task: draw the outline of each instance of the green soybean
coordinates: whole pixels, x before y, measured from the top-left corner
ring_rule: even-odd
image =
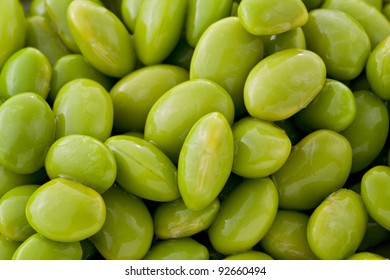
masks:
[[[82,260],[82,248],[80,242],[59,242],[48,239],[42,236],[37,233],[33,235],[21,244],[15,252],[13,256],[13,260]]]
[[[274,173],[285,164],[291,150],[291,142],[285,131],[276,125],[270,122],[264,121],[250,117],[246,117],[237,121],[232,128],[235,146],[233,166],[232,167],[232,172],[246,178],[257,178],[266,177]]]
[[[232,130],[228,122],[221,112],[212,112],[199,119],[190,130],[183,144],[178,161],[178,173],[177,177],[179,190],[185,204],[189,208],[195,211],[199,211],[210,205],[218,196],[227,181],[232,168],[234,157],[234,142]]]
[[[110,95],[112,99],[114,108],[114,130],[119,133],[131,131],[138,131],[143,132],[147,116],[153,105],[162,95],[173,87],[189,79],[189,72],[185,69],[174,65],[160,64],[143,67],[131,73],[124,77],[115,84],[110,91]]]
[[[84,135],[71,135],[62,137],[52,144],[47,153],[45,160],[45,169],[50,179],[61,177],[77,181],[96,190],[98,193],[103,193],[114,184],[116,178],[117,172],[116,162],[114,156],[108,148],[100,141],[92,137]]]
[[[356,105],[356,115],[353,121],[341,134],[347,138],[351,145],[353,154],[351,172],[355,173],[369,166],[379,154],[385,144],[389,128],[389,113],[383,101],[381,100],[371,92],[366,90],[355,91],[354,93]]]
[[[50,146],[54,142],[55,130],[55,122],[54,115],[51,109],[44,99],[39,95],[35,93],[21,93],[7,99],[0,107],[0,164],[11,171],[23,174],[30,174],[35,172],[43,167],[46,153]]]
[[[315,53],[307,50],[295,49],[288,49],[276,53],[269,56],[260,61],[250,72],[245,83],[244,90],[244,101],[246,109],[251,116],[264,120],[273,121],[278,121],[286,119],[290,117],[308,105],[318,94],[324,85],[326,76],[326,69],[323,60]],[[295,76],[290,74],[295,72]]]
[[[263,238],[270,228],[277,213],[278,205],[278,195],[277,190],[273,182],[267,177],[262,179],[248,179],[241,183],[233,189],[225,200],[221,202],[221,208],[218,216],[208,231],[209,238],[212,245],[218,252],[227,255],[243,252],[249,250]]]
[[[56,178],[45,183],[36,190],[29,199],[26,206],[26,214],[29,224],[40,234],[54,241],[65,242],[69,242],[80,241],[93,235],[101,229],[104,223],[106,215],[106,209],[105,204],[100,194],[91,188],[72,180],[61,178]]]
[[[218,213],[220,207],[220,203],[218,199],[216,199],[207,207],[200,211],[193,211],[186,206],[181,198],[174,201],[159,204],[156,209],[153,217],[155,232],[156,236],[161,239],[168,239],[189,237],[193,235],[209,228]]]
[[[165,240],[157,243],[152,247],[148,253],[144,258],[146,260],[207,260],[209,257],[209,253],[207,248],[203,245],[196,241],[191,238],[183,238],[181,239]]]
[[[113,154],[116,160],[117,170],[116,182],[124,189],[133,195],[150,200],[163,202],[177,200],[180,196],[177,181],[177,168],[163,152],[155,146],[147,141],[138,137],[125,135],[119,135],[108,138],[105,144]]]
[[[279,193],[279,206],[284,209],[303,210],[312,209],[318,206],[329,194],[343,186],[347,180],[351,169],[352,159],[352,149],[347,139],[340,134],[330,130],[318,130],[307,135],[297,144],[293,148],[285,164],[277,171],[272,176]]]
[[[74,1],[68,5],[67,14],[67,19],[71,33],[75,41],[81,52],[96,69],[109,76],[118,77],[123,77],[135,68],[136,60],[136,55],[130,35],[122,22],[118,18],[118,17],[103,6],[90,1]]]
[[[151,216],[143,201],[119,188],[118,186],[114,186],[102,195],[107,209],[107,214],[105,222],[103,226],[99,232],[91,237],[90,239],[96,248],[103,257],[108,260],[123,260],[140,259],[144,257],[151,247],[153,236],[153,221]]]
[[[308,49],[318,54],[323,60],[326,66],[328,76],[338,80],[350,80],[356,78],[363,70],[370,52],[371,46],[369,38],[365,31],[358,22],[348,14],[337,10],[317,9],[310,12],[308,22],[301,28],[303,29]]]
[[[360,195],[356,194],[354,191],[342,188],[334,192],[321,202],[311,215],[308,222],[307,229],[308,242],[310,247],[316,256],[321,259],[330,259],[335,260],[346,259],[356,252],[365,234],[368,216]]]
[[[28,92],[33,92],[39,94],[44,99],[46,99],[49,91],[50,83],[52,72],[51,64],[45,55],[37,49],[31,47],[27,47],[18,51],[11,56],[4,65],[0,75],[0,97],[3,101],[19,93]]]
[[[0,234],[3,236],[12,240],[19,241],[23,242],[35,232],[28,222],[26,216],[25,211],[27,202],[33,193],[40,185],[25,185],[23,186],[19,186],[14,188],[1,197],[0,202]]]

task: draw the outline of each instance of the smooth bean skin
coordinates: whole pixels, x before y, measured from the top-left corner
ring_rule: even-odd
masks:
[[[312,251],[309,246],[307,238],[307,227],[309,216],[304,213],[292,210],[278,210],[278,211],[272,225],[260,243],[265,252],[272,256],[273,258],[281,260],[312,260],[317,258]]]
[[[243,252],[249,250],[263,238],[271,226],[277,213],[278,205],[278,195],[277,190],[273,182],[267,177],[262,179],[248,179],[237,185],[221,204],[220,212],[216,219],[208,231],[209,238],[212,245],[218,252],[227,255]]]
[[[19,186],[31,184],[40,184],[46,182],[47,178],[46,172],[44,167],[33,173],[29,174],[22,174],[16,173],[7,169],[0,165],[0,198],[6,193],[12,189]]]
[[[126,26],[132,34],[133,32],[134,34],[136,20],[139,13],[139,11],[144,0],[122,0],[120,6],[120,13]]]
[[[31,47],[27,47],[18,51],[11,56],[4,65],[0,75],[0,97],[3,101],[14,95],[25,92],[33,92],[39,94],[44,99],[46,99],[48,94],[52,72],[51,64],[45,55],[37,49]]]
[[[390,207],[388,202],[390,195],[390,189],[389,185],[390,179],[390,167],[386,166],[375,166],[367,171],[363,176],[361,182],[361,193],[362,199],[369,215],[379,224],[388,230],[390,230]]]
[[[329,130],[318,130],[307,135],[297,144],[293,148],[287,161],[279,170],[274,173],[272,177],[277,187],[279,194],[279,207],[284,209],[301,210],[306,210],[315,208],[331,193],[344,185],[350,173],[352,161],[352,150],[348,140],[339,133]]]
[[[20,245],[13,255],[13,260],[82,260],[82,248],[80,242],[59,242],[48,239],[41,235],[37,233],[30,237]]]
[[[181,198],[172,202],[162,203],[158,205],[153,215],[154,227],[156,236],[161,239],[168,239],[189,237],[193,235],[209,228],[217,215],[220,207],[220,203],[218,199],[216,199],[206,208],[200,211],[193,211],[186,206]]]
[[[224,260],[273,260],[273,258],[269,255],[263,252],[256,251],[252,250],[248,250],[250,251],[234,254],[230,255],[224,258]]]
[[[322,6],[322,8],[338,10],[342,11],[348,14],[353,17],[359,22],[366,32],[370,40],[372,49],[387,37],[390,36],[390,23],[384,15],[373,6],[369,4],[364,1],[346,0],[341,1],[337,0],[325,0]]]
[[[390,48],[390,36],[376,46],[370,55],[367,62],[366,69],[366,76],[369,83],[371,89],[374,94],[383,100],[390,100],[390,84],[389,80],[390,72],[390,54],[389,56]]]
[[[356,115],[356,105],[355,98],[351,90],[344,84],[336,80],[331,79],[327,79],[323,88],[317,96],[308,106],[297,113],[293,118],[296,125],[303,131],[311,132],[320,129],[328,129],[340,132],[346,129],[353,121]]]
[[[369,38],[362,26],[352,17],[346,13],[337,10],[319,9],[309,12],[309,18],[303,29],[308,49],[313,51],[319,55],[323,60],[326,66],[328,76],[337,80],[350,80],[355,78],[363,71],[368,57],[371,50],[371,46]]]
[[[388,258],[386,258],[378,254],[373,253],[369,252],[358,252],[360,253],[356,253],[350,256],[347,260],[388,260]]]
[[[162,151],[152,144],[145,140],[138,137],[125,135],[119,135],[108,138],[105,144],[113,154],[115,158],[117,166],[117,172],[116,181],[123,189],[136,196],[150,200],[163,202],[177,200],[180,196],[177,181],[177,168]]]
[[[38,15],[34,16],[31,16],[26,19],[26,46],[32,47],[37,49],[41,51],[47,58],[52,65],[59,59],[63,56],[69,54],[69,50],[65,46],[56,32],[50,24],[49,20],[43,16]]]
[[[114,184],[116,178],[117,172],[116,162],[114,156],[108,148],[100,141],[92,137],[84,135],[69,135],[61,138],[52,144],[47,153],[45,159],[45,169],[50,179],[61,177],[77,181],[96,190],[100,194],[104,192]]]
[[[100,72],[95,68],[87,61],[85,57],[80,54],[67,54],[56,61],[53,66],[51,83],[50,88],[47,100],[52,105],[59,91],[66,83],[76,79],[84,78],[93,80],[97,82],[102,86],[108,91],[109,91],[114,83],[112,79]]]
[[[311,215],[308,222],[307,231],[308,242],[310,247],[316,256],[320,259],[326,259],[339,260],[348,258],[357,250],[365,234],[368,216],[360,195],[351,190],[342,188],[334,192],[321,202]]]
[[[231,172],[234,158],[234,143],[233,134],[230,126],[223,114],[218,112],[214,112],[206,115],[196,122],[189,132],[183,144],[178,161],[178,172],[177,177],[179,190],[182,198],[186,206],[192,210],[199,211],[210,205],[217,197],[226,183]]]
[[[50,146],[54,142],[55,130],[55,122],[54,115],[51,109],[44,99],[39,95],[35,93],[21,93],[7,99],[0,107],[0,164],[11,171],[22,174],[28,174],[36,172],[43,167],[45,155]]]
[[[221,86],[211,81],[204,79],[197,79],[184,82],[172,88],[159,98],[150,110],[146,120],[144,134],[146,140],[151,142],[161,149],[174,163],[177,163],[182,145],[188,133],[192,127],[200,118],[209,113],[214,112],[221,112],[225,117],[230,125],[233,124],[234,116],[234,105],[231,97]]]
[[[25,185],[16,187],[6,193],[0,200],[0,234],[5,237],[15,241],[20,241],[22,242],[35,233],[35,232],[29,224],[26,217],[25,211],[27,202],[33,193],[40,185]]]
[[[2,69],[4,64],[12,54],[23,47],[25,43],[26,31],[25,20],[25,16],[23,8],[19,0],[11,0],[9,1],[0,1],[0,9],[1,13],[0,20],[0,46],[1,44],[0,53],[0,70]]]
[[[123,23],[115,15],[102,5],[89,1],[74,1],[69,4],[67,11],[67,18],[71,33],[75,41],[81,52],[90,63],[98,70],[104,74],[114,77],[123,77],[135,68],[136,60],[136,56],[131,37]]]
[[[382,101],[371,92],[366,90],[354,91],[356,106],[356,115],[354,120],[341,134],[347,138],[351,145],[353,154],[351,172],[355,173],[365,168],[374,161],[384,146],[388,134],[389,126],[389,114],[385,105]]]
[[[159,242],[152,246],[152,247],[148,253],[144,258],[144,260],[208,260],[209,256],[208,249],[203,245],[199,243],[191,238],[183,238],[179,239],[165,240]]]
[[[75,181],[63,178],[56,178],[40,186],[38,190],[34,192],[28,201],[26,207],[26,213],[27,219],[31,226],[40,234],[54,241],[65,242],[69,242],[80,241],[93,235],[101,229],[104,223],[106,215],[106,209],[105,204],[100,194],[91,188]]]
[[[140,8],[136,21],[134,32],[134,39],[135,47],[139,60],[145,65],[159,64],[170,55],[180,38],[181,32],[183,29],[185,18],[185,13],[187,2],[186,0],[168,0],[164,1],[156,0],[144,0]]]
[[[306,40],[302,29],[303,28],[299,27],[279,34],[263,36],[264,50],[264,56],[267,56],[285,49],[295,48],[302,49],[306,49]]]
[[[192,57],[190,69],[190,79],[202,78],[211,80],[220,85],[230,94],[233,100],[235,108],[235,116],[241,116],[246,112],[243,97],[243,91],[245,82],[248,75],[251,70],[263,57],[263,43],[261,37],[252,35],[245,30],[240,23],[237,17],[229,17],[220,20],[211,25],[204,33],[196,46]],[[210,3],[215,1],[207,1]]]
[[[185,24],[186,35],[186,39],[190,46],[195,47],[197,44],[200,38],[206,29],[215,22],[229,16],[230,14],[233,1],[231,0],[216,0],[212,1],[204,0],[188,0],[187,13]]]
[[[238,18],[245,29],[249,32],[255,35],[270,35],[282,33],[301,26],[307,22],[308,17],[308,13],[306,8],[302,1],[294,0],[242,0],[239,5],[238,10]]]
[[[276,53],[265,58],[258,63],[250,72],[245,83],[244,90],[244,102],[248,113],[252,116],[263,120],[274,121],[279,121],[290,117],[308,105],[318,94],[324,85],[326,77],[326,69],[323,60],[315,53],[307,50],[295,49],[288,49]]]
[[[143,258],[150,249],[153,237],[153,221],[151,216],[143,201],[132,195],[126,192],[117,186],[114,186],[102,195],[107,208],[107,213],[106,220],[101,230],[96,234],[89,238],[103,257],[108,260],[124,260],[139,259]]]
[[[291,142],[285,131],[274,124],[270,122],[264,121],[250,117],[246,117],[237,121],[232,128],[234,138],[235,148],[234,160],[232,168],[232,172],[246,178],[257,178],[266,177],[276,172],[286,162],[291,150]]]
[[[0,234],[0,260],[12,260],[12,257],[14,253],[17,249],[20,246],[21,242],[11,240],[4,237]]]
[[[189,79],[189,74],[187,70],[183,68],[173,65],[161,64],[159,65],[145,66],[131,73],[124,77],[114,85],[110,91],[110,95],[112,99],[114,108],[114,130],[119,133],[131,131],[138,131],[143,132],[147,116],[153,105],[162,95],[173,87]]]
[[[63,0],[59,2],[55,0],[45,0],[45,7],[47,15],[51,22],[51,23],[55,28],[56,32],[60,37],[62,41],[66,46],[72,53],[79,53],[80,51],[75,41],[74,40],[70,30],[69,25],[67,21],[67,11],[68,7],[73,0]]]
[[[88,135],[97,139],[103,142],[111,135],[114,114],[112,101],[110,96],[103,86],[94,80],[83,78],[79,78],[71,81],[65,84],[58,93],[53,105],[53,109],[56,119],[56,139],[67,135],[76,134]]]

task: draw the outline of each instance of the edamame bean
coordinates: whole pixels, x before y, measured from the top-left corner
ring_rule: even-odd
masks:
[[[388,230],[390,230],[390,207],[388,202],[390,195],[390,189],[389,185],[390,179],[390,167],[386,166],[380,166],[380,165],[372,168],[365,173],[362,178],[361,183],[361,195],[365,206],[370,216],[379,224]]]
[[[366,77],[369,83],[370,88],[374,94],[383,100],[390,100],[390,83],[388,82],[388,78],[390,74],[390,57],[389,53],[390,47],[390,36],[376,46],[370,55],[367,62],[366,69]]]
[[[133,32],[134,34],[136,20],[138,16],[143,0],[122,0],[120,6],[120,13],[123,19],[123,21],[132,34]]]
[[[249,250],[263,238],[268,231],[272,224],[276,215],[278,207],[278,197],[277,190],[273,182],[267,177],[262,179],[251,179],[246,180],[234,188],[225,200],[221,202],[221,208],[218,216],[208,231],[209,238],[212,245],[218,252],[228,255],[243,252]]]
[[[308,13],[306,8],[302,1],[294,0],[242,0],[239,5],[238,10],[238,17],[244,28],[254,35],[270,35],[282,33],[304,25],[307,21],[308,17]]]
[[[163,1],[157,0],[143,0],[143,2],[138,13],[134,29],[134,39],[135,47],[139,60],[145,65],[159,64],[170,55],[180,38],[180,35],[184,25],[185,13],[187,2],[186,0],[167,0]]]
[[[76,134],[88,135],[97,139],[103,142],[111,135],[114,114],[112,101],[110,96],[103,86],[96,81],[84,78],[81,78],[70,81],[63,86],[58,93],[53,105],[53,110],[56,120],[56,139],[67,135]]]
[[[113,185],[115,181],[117,173],[117,168],[114,156],[108,148],[100,141],[92,137],[84,135],[70,135],[62,137],[52,144],[47,153],[45,159],[45,169],[50,179],[61,177],[77,181],[94,189],[101,194]]]
[[[155,233],[158,238],[163,239],[168,239],[189,237],[193,235],[209,228],[218,213],[220,207],[220,203],[218,199],[216,199],[206,208],[200,211],[193,211],[186,206],[181,198],[172,202],[162,203],[157,206],[153,217]]]
[[[36,172],[43,167],[46,153],[50,146],[54,142],[55,130],[55,122],[54,115],[51,109],[44,99],[39,95],[35,93],[20,93],[9,98],[1,105],[0,110],[0,164],[6,168],[16,173],[29,174]]]
[[[109,76],[118,77],[122,77],[129,73],[135,68],[136,60],[135,52],[131,38],[125,26],[115,15],[102,5],[89,1],[74,1],[69,4],[67,11],[67,19],[72,36],[81,52],[96,69]]]
[[[22,242],[36,232],[29,224],[27,220],[25,212],[26,206],[28,200],[34,192],[38,189],[39,185],[25,185],[23,186],[19,186],[14,188],[1,197],[0,202],[0,234],[5,237],[13,240]]]
[[[250,251],[230,255],[224,258],[224,260],[273,260],[273,258],[269,255],[265,253],[257,251],[252,250],[248,250]]]
[[[151,216],[143,201],[132,195],[126,192],[117,186],[113,186],[106,192],[102,196],[106,205],[107,213],[105,223],[99,232],[89,238],[103,257],[108,260],[121,260],[140,259],[144,257],[151,247],[153,236],[153,221]]]
[[[211,25],[221,19],[229,16],[231,11],[231,7],[233,2],[232,0],[216,0],[212,1],[206,0],[189,0],[187,8],[187,14],[185,23],[186,37],[187,41],[191,47],[195,47],[205,30]]]
[[[305,36],[301,27],[296,28],[279,34],[263,36],[264,50],[264,57],[280,51],[292,48],[306,49],[306,41]]]
[[[303,131],[311,132],[320,129],[330,129],[339,132],[344,130],[354,121],[356,114],[356,105],[355,98],[351,90],[344,84],[336,80],[331,79],[327,79],[323,88],[317,96],[308,106],[297,113],[293,118],[295,123]]]
[[[385,144],[389,128],[389,116],[387,108],[382,101],[371,92],[366,90],[361,90],[353,93],[355,97],[356,107],[356,115],[354,120],[346,129],[341,132],[342,135],[347,138],[352,148],[352,163],[351,172],[354,173],[363,169],[370,165],[379,154]]]
[[[80,241],[93,235],[101,229],[104,223],[106,215],[106,209],[105,204],[100,194],[91,188],[72,180],[61,178],[56,178],[45,183],[36,190],[29,199],[26,206],[26,214],[29,224],[40,234],[53,241],[68,242]]]
[[[278,210],[278,211],[271,227],[260,242],[261,245],[264,250],[275,259],[295,260],[304,260],[317,259],[309,246],[307,238],[307,225],[309,220],[309,216],[302,212],[291,210]]]
[[[146,260],[207,260],[209,257],[209,253],[206,247],[191,238],[184,238],[180,239],[176,239],[168,240],[161,241],[152,246],[152,247],[148,253],[144,258]]]
[[[25,41],[26,34],[25,17],[24,11],[20,1],[16,0],[11,0],[9,1],[0,1],[0,9],[1,13],[0,20],[0,70],[2,69],[4,64],[13,53],[19,49],[23,48]]]
[[[362,0],[325,0],[322,6],[322,8],[338,10],[342,11],[350,15],[356,19],[361,25],[365,30],[367,34],[370,39],[371,44],[371,48],[373,48],[387,37],[390,36],[390,23],[384,15],[373,6],[369,4]]]
[[[218,196],[227,181],[232,168],[234,157],[234,142],[232,130],[228,122],[222,113],[214,112],[206,115],[197,121],[191,129],[186,137],[179,155],[178,164],[178,173],[177,177],[179,190],[182,198],[186,206],[192,210],[199,211],[209,206]]]
[[[285,131],[273,123],[256,119],[251,117],[247,117],[239,120],[235,123],[232,129],[234,138],[235,147],[232,171],[238,175],[248,178],[257,178],[266,177],[274,173],[285,164],[291,150],[291,142]]]
[[[324,85],[326,76],[326,69],[323,60],[315,53],[307,50],[295,49],[288,49],[276,53],[265,58],[258,63],[250,72],[245,83],[244,92],[244,102],[248,113],[252,116],[263,120],[276,121],[287,119],[308,105],[318,94]]]
[[[347,139],[340,134],[330,130],[318,130],[307,135],[297,144],[293,148],[289,157],[284,165],[277,171],[272,176],[279,193],[279,207],[284,209],[305,210],[312,209],[318,206],[329,194],[343,186],[347,180],[351,169],[352,159],[352,149]]]
[[[4,237],[0,234],[0,260],[12,260],[12,257],[14,253],[20,245],[21,243],[22,242],[14,241]]]
[[[30,237],[20,245],[13,255],[13,260],[82,260],[82,248],[79,242],[59,242],[48,239],[41,235],[37,233]]]
[[[124,77],[113,86],[110,92],[114,108],[114,130],[119,133],[131,131],[138,131],[143,132],[147,116],[153,105],[162,95],[173,87],[189,79],[189,74],[187,70],[177,66],[164,64],[147,66],[137,70]]]
[[[105,144],[113,154],[116,160],[117,170],[116,182],[124,189],[130,193],[139,197],[154,201],[158,201],[163,202],[177,200],[180,196],[177,181],[177,168],[162,151],[152,144],[145,140],[138,137],[125,135],[119,135],[108,138]]]
[[[27,47],[18,51],[11,56],[4,65],[0,75],[0,97],[3,101],[14,95],[25,92],[32,92],[40,95],[44,99],[46,100],[49,90],[52,73],[51,64],[45,55],[37,49],[31,47]]]
[[[358,248],[365,234],[368,216],[360,195],[356,194],[354,191],[342,188],[334,192],[321,202],[311,215],[308,222],[307,229],[308,242],[310,247],[316,256],[321,259],[327,259],[338,260],[350,257]]]
[[[322,58],[326,66],[327,74],[330,77],[339,80],[350,80],[355,78],[362,72],[364,68],[371,49],[370,39],[361,25],[353,18],[345,12],[336,10],[321,9],[317,9],[310,12],[307,23],[302,27],[305,36],[307,48],[316,53]]]

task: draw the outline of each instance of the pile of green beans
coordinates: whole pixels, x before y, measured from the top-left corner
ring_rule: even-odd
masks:
[[[91,259],[124,260],[132,259],[195,260],[220,259],[297,260],[382,260],[390,258],[390,158],[388,106],[390,99],[390,1],[386,0],[76,0],[1,0],[0,5],[0,259],[74,260]]]

